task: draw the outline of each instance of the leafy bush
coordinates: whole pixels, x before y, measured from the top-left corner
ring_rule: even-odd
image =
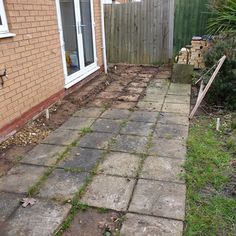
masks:
[[[212,3],[209,8],[212,14],[212,16],[209,21],[208,27],[209,33],[214,34],[218,34],[224,32],[236,35],[236,1],[234,0],[212,0]]]
[[[207,99],[209,103],[217,105],[222,105],[231,110],[236,110],[236,38],[229,38],[227,39],[222,39],[215,42],[213,47],[205,56],[205,62],[207,67],[212,67],[223,55],[227,56],[226,60],[223,65],[217,77],[213,83],[207,95]]]

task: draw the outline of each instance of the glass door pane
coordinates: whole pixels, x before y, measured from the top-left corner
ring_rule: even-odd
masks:
[[[92,29],[93,25],[92,24],[91,9],[91,5],[90,0],[80,0],[80,4],[81,22],[81,30],[83,39],[83,43],[84,59],[85,67],[93,63],[94,63],[94,56],[93,37],[93,33]]]
[[[66,60],[67,68],[67,72],[68,76],[80,70],[80,65],[79,56],[77,30],[75,11],[74,0],[60,0],[61,17],[63,32],[64,44]]]

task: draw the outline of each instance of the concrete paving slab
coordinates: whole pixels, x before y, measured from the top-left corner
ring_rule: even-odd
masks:
[[[146,235],[153,236],[182,236],[183,228],[183,222],[179,221],[160,218],[149,216],[140,215],[136,214],[131,214],[129,213],[125,215],[125,220],[123,223],[120,234],[123,236],[148,236]]]
[[[100,173],[108,175],[116,175],[124,177],[136,177],[139,167],[141,160],[139,156],[126,153],[110,152],[107,156],[103,163],[98,167],[98,173]]]
[[[139,111],[135,111],[131,113],[130,119],[131,121],[140,122],[151,123],[155,123],[157,119],[158,115],[159,117],[159,112],[155,112]]]
[[[130,102],[118,101],[114,101],[111,106],[112,109],[124,109],[128,110],[133,109],[136,105],[137,102]]]
[[[99,161],[103,155],[103,151],[98,149],[89,149],[77,147],[74,147],[68,155],[65,160],[64,160],[59,163],[59,167],[66,168],[75,168],[80,169],[83,171],[91,171],[93,168]]]
[[[152,141],[152,146],[149,151],[149,152],[151,155],[169,157],[184,159],[186,158],[186,142],[182,140],[167,139],[159,138],[154,138]]]
[[[7,193],[1,192],[0,195],[0,224],[6,221],[9,216],[20,206],[20,202],[22,198],[23,197],[18,194]]]
[[[167,88],[169,87],[165,86],[163,87],[148,87],[146,90],[146,94],[149,95],[165,95],[167,92]]]
[[[88,173],[84,172],[78,173],[74,172],[66,171],[62,169],[55,169],[40,189],[40,191],[38,195],[37,196],[51,199],[66,200],[73,198],[74,194],[77,193],[82,186],[85,180],[88,175]]]
[[[190,111],[190,105],[188,104],[182,104],[168,103],[164,103],[163,108],[162,112],[163,111],[164,112],[177,113],[188,116]]]
[[[155,137],[170,139],[173,139],[186,140],[188,136],[188,126],[172,124],[162,124],[158,123],[155,129],[154,134]]]
[[[67,146],[71,144],[72,142],[76,141],[79,137],[80,136],[78,131],[72,130],[63,130],[59,128],[60,129],[58,129],[50,134],[47,138],[42,141],[42,143],[47,144],[62,145]]]
[[[157,157],[149,156],[144,162],[144,163],[140,176],[142,178],[154,180],[170,181],[184,183],[183,177],[181,176],[184,172],[184,167],[183,169],[184,161],[184,160],[168,158],[166,157]]]
[[[136,107],[141,110],[152,111],[161,111],[163,103],[161,102],[147,102],[142,101],[138,102],[138,103]]]
[[[17,236],[15,235],[22,236],[29,235],[36,236],[40,235],[41,236],[46,236],[53,235],[68,214],[70,210],[71,206],[68,204],[63,205],[59,205],[50,201],[40,199],[36,199],[37,201],[34,206],[25,208],[21,207],[17,210],[13,217],[6,223],[4,225],[0,230],[0,235],[9,236]]]
[[[103,109],[94,107],[92,108],[84,108],[80,110],[73,114],[75,115],[72,116],[79,117],[92,118],[96,118],[100,116],[103,111]]]
[[[144,96],[140,101],[147,102],[156,102],[163,103],[165,98],[165,95],[164,94],[160,95],[158,95],[148,94]]]
[[[126,126],[122,128],[120,132],[121,134],[132,135],[145,136],[149,136],[152,132],[154,128],[154,127],[153,123],[136,122],[130,121],[128,122],[127,122]]]
[[[103,132],[114,133],[118,133],[120,129],[120,126],[122,122],[121,120],[117,120],[101,119],[97,119],[94,123],[91,128],[92,128],[93,131],[98,132]]]
[[[115,134],[109,133],[99,133],[93,132],[88,134],[82,138],[81,139],[79,142],[78,146],[80,147],[89,148],[100,149],[104,149],[108,148],[109,141],[113,138]]]
[[[187,116],[175,113],[168,113],[162,112],[162,114],[161,112],[158,120],[158,123],[167,124],[173,124],[189,126],[189,120]]]
[[[116,142],[111,144],[111,150],[114,151],[122,152],[135,153],[145,153],[146,151],[146,147],[148,140],[148,138],[146,137],[135,136],[127,135],[119,135],[116,139],[115,141]]]
[[[122,120],[127,119],[131,112],[127,110],[117,109],[109,109],[105,111],[101,116],[101,118],[110,119],[118,120]]]
[[[47,169],[46,167],[37,166],[25,165],[21,164],[19,165],[14,167],[4,176],[0,179],[0,191],[14,192],[17,193],[26,193],[30,187],[34,185],[37,182]]]
[[[171,95],[167,95],[165,99],[165,102],[170,103],[175,103],[186,104],[190,104],[190,96],[186,95],[188,96],[183,96]]]
[[[66,129],[73,130],[79,130],[79,131],[84,128],[90,127],[93,123],[96,120],[93,118],[75,117],[71,117],[70,119],[63,124],[60,128],[60,129],[64,130],[62,129],[68,130]]]
[[[168,94],[181,95],[179,96],[184,95],[190,96],[191,92],[191,85],[189,84],[183,84],[171,83],[168,91]]]
[[[135,180],[131,179],[117,177],[111,176],[99,175],[94,178],[92,183],[91,183],[82,199],[82,202],[87,204],[90,206],[101,207],[115,210],[120,211],[126,211],[131,197],[135,182]]]
[[[186,190],[185,185],[181,184],[163,182],[147,180],[140,179],[137,184],[130,204],[129,211],[139,213],[170,218],[180,220],[184,220],[185,212],[185,198]]]
[[[39,165],[50,166],[54,164],[59,156],[66,148],[67,147],[60,146],[43,144],[39,144],[32,150],[28,153],[26,155],[20,162],[23,163]]]

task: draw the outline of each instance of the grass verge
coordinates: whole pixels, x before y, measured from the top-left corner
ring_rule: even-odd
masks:
[[[203,236],[220,235],[228,235],[226,236],[236,235],[236,200],[235,196],[228,194],[226,190],[228,184],[230,180],[230,174],[233,172],[231,164],[234,157],[230,150],[225,147],[225,140],[221,132],[216,132],[212,124],[212,120],[205,118],[200,118],[195,122],[190,131],[188,142],[188,157],[185,166],[186,173],[187,193],[186,220],[185,231],[184,235],[187,236],[199,235]]]

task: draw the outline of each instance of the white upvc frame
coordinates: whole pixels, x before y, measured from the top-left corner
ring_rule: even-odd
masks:
[[[85,67],[84,62],[83,41],[82,33],[78,33],[78,28],[81,21],[80,10],[79,0],[74,0],[75,5],[75,9],[79,10],[78,11],[76,16],[76,27],[78,42],[79,53],[80,69],[79,71],[74,73],[70,75],[68,75],[67,71],[66,54],[64,45],[63,32],[62,21],[61,16],[60,5],[59,0],[56,0],[56,4],[58,23],[59,33],[60,35],[61,53],[63,65],[65,81],[65,88],[68,88],[74,85],[82,80],[99,69],[101,69],[100,68],[97,63],[96,45],[95,30],[94,11],[93,4],[93,0],[90,0],[91,14],[91,19],[93,27],[92,28],[93,43],[94,55],[94,63],[90,64],[90,65]]]
[[[6,16],[5,9],[3,2],[3,0],[0,0],[0,14],[2,22],[2,25],[0,25],[0,34],[7,33],[9,32],[7,20]]]

